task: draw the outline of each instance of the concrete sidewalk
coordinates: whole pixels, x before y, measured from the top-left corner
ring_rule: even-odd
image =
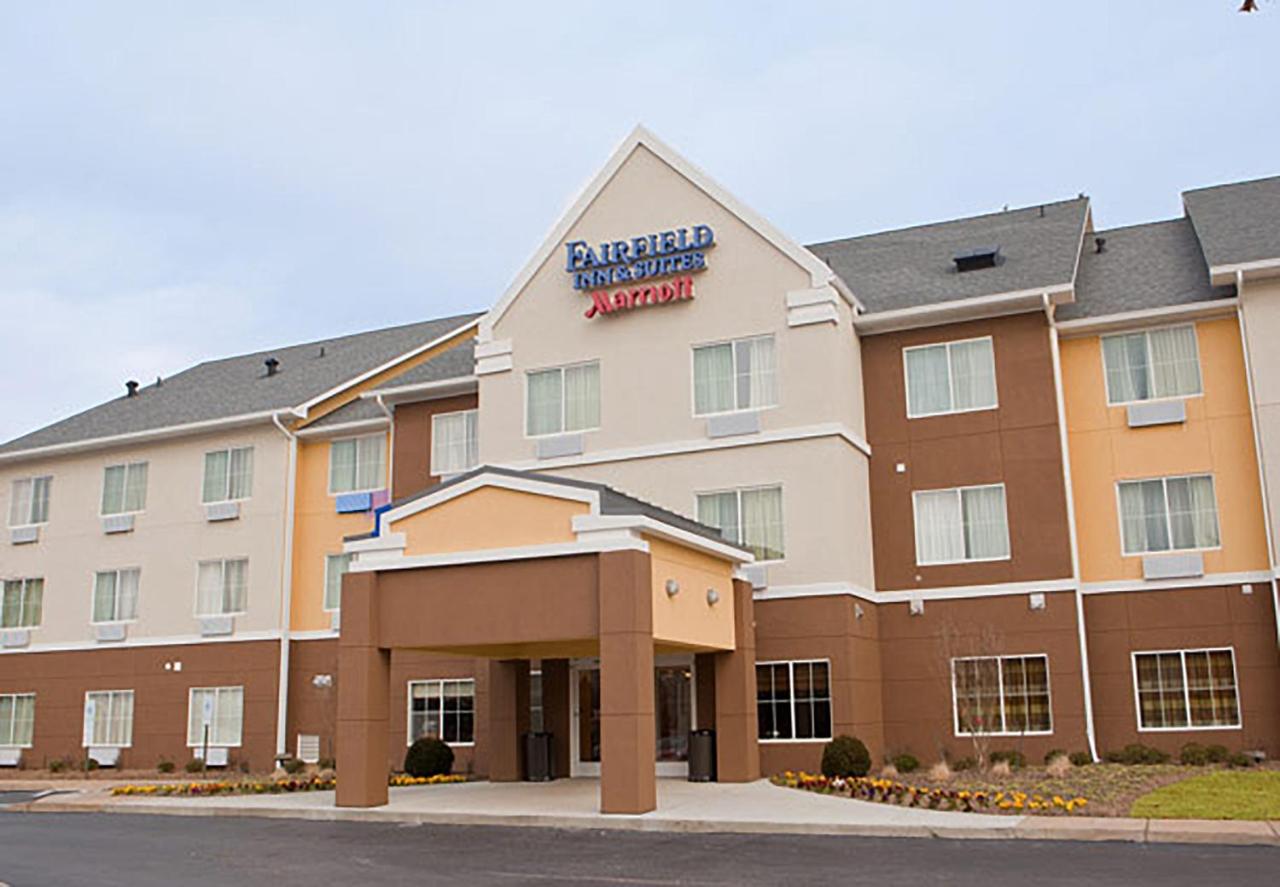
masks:
[[[204,816],[251,816],[332,821],[395,822],[422,824],[528,826],[570,829],[619,829],[648,831],[850,835],[876,837],[934,837],[958,839],[1020,839],[1280,845],[1280,823],[1068,817],[1009,816],[909,809],[777,787],[764,780],[747,784],[697,784],[674,780],[659,780],[658,810],[638,816],[604,816],[598,812],[598,782],[579,778],[542,784],[482,782],[391,789],[389,805],[370,809],[336,808],[332,792],[200,798],[168,797],[111,797],[109,782],[59,783],[60,793],[6,809],[36,812],[101,812]],[[0,789],[19,786],[15,783],[0,783]]]

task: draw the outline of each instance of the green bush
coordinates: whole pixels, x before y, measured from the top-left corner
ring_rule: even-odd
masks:
[[[176,768],[173,761],[166,759],[161,759],[157,765],[157,772],[164,774],[173,773]]]
[[[1003,762],[1007,762],[1011,769],[1021,769],[1025,767],[1026,763],[1025,755],[1021,752],[1016,750],[999,750],[991,752],[989,759],[991,764]]]
[[[1230,754],[1227,759],[1227,763],[1230,767],[1237,768],[1245,768],[1252,767],[1254,763],[1254,759],[1243,752],[1236,752]]]
[[[317,765],[320,770],[336,770],[336,762],[334,757],[321,757],[319,760]]]
[[[1051,763],[1055,758],[1068,755],[1064,749],[1052,749],[1046,753],[1043,759],[1044,764],[1047,765]]]
[[[307,768],[305,762],[298,758],[294,757],[289,757],[282,760],[281,765],[287,774],[292,775],[296,775],[304,771]]]
[[[91,771],[96,771],[100,766],[98,762],[92,758],[86,757],[81,763],[79,769],[86,772]]]
[[[1153,765],[1167,763],[1170,758],[1169,754],[1158,749],[1137,743],[1126,745],[1122,750],[1106,752],[1105,758],[1108,762],[1130,765]]]
[[[1225,746],[1218,744],[1207,746],[1206,753],[1208,762],[1214,764],[1226,763],[1231,755]]]
[[[919,769],[920,763],[916,757],[908,753],[903,753],[893,757],[891,762],[898,772],[904,774],[913,772]]]
[[[48,766],[49,773],[60,773],[68,769],[69,761],[65,758],[60,758],[49,761]]]
[[[863,777],[869,772],[871,765],[871,757],[864,743],[853,737],[846,735],[840,735],[828,742],[824,748],[821,764],[822,774],[828,777]]]
[[[962,772],[972,770],[976,768],[977,764],[976,760],[971,757],[964,757],[948,764],[953,772]]]
[[[1069,754],[1069,759],[1073,766],[1086,766],[1093,763],[1092,755],[1088,752],[1082,751],[1077,751]]]
[[[409,747],[405,758],[404,771],[411,776],[422,778],[451,773],[455,754],[443,740],[432,737],[424,737],[417,740]]]
[[[206,769],[202,759],[193,757],[185,764],[184,768],[186,772],[192,774],[201,773]]]
[[[1208,762],[1208,752],[1205,746],[1192,742],[1184,745],[1181,750],[1179,756],[1179,760],[1181,764],[1189,766],[1205,766]]]

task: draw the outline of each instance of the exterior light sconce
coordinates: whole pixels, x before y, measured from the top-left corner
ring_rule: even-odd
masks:
[[[1245,584],[1241,586],[1241,593],[1244,595],[1253,595],[1253,588],[1252,584]]]
[[[1046,607],[1046,599],[1044,593],[1033,593],[1029,595],[1029,606],[1031,610],[1036,611],[1044,610]]]
[[[674,579],[668,579],[665,583],[665,590],[668,597],[673,597],[679,593],[680,589],[679,583]]]
[[[859,604],[855,603],[854,612],[855,618],[858,620],[862,620],[865,614],[863,607]]]
[[[312,683],[313,687],[320,689],[326,689],[332,687],[333,683],[333,676],[330,674],[317,674],[313,676]]]
[[[922,597],[914,596],[909,600],[909,612],[911,616],[921,616],[924,612],[924,601]]]
[[[706,598],[708,605],[714,605],[719,602],[720,597],[719,592],[714,588],[708,588],[706,592]]]

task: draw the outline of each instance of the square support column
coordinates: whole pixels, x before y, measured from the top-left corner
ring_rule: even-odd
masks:
[[[555,779],[570,776],[572,737],[570,672],[569,661],[565,659],[542,659],[541,674],[543,716],[543,729],[552,735],[552,774]]]
[[[337,786],[335,804],[341,807],[373,807],[388,803],[388,775],[390,651],[378,647],[377,576],[372,573],[351,573],[343,577],[342,602],[343,619],[339,638],[338,667],[337,735],[338,767],[342,774]]]
[[[656,744],[651,572],[648,554],[640,551],[619,551],[599,555],[600,678],[601,682],[601,812],[638,815],[656,808],[656,783],[655,772]]]
[[[489,668],[488,706],[489,716],[489,781],[494,782],[520,781],[522,777],[522,736],[529,730],[530,672],[528,660],[491,660]]]
[[[734,592],[735,650],[715,654],[715,683],[717,778],[719,782],[749,782],[760,778],[758,734],[756,706],[755,637],[752,586],[747,582],[735,580],[733,584]]]

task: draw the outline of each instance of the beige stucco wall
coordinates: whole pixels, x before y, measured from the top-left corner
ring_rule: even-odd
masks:
[[[1280,552],[1280,348],[1276,347],[1280,339],[1280,278],[1244,282],[1241,303],[1247,337],[1257,424],[1267,493],[1274,552]]]
[[[199,624],[194,616],[198,562],[205,559],[247,557],[249,561],[248,612],[236,618],[236,633],[273,631],[279,629],[287,443],[280,432],[268,425],[77,455],[0,466],[0,513],[7,528],[0,540],[0,577],[44,577],[43,624],[32,633],[32,649],[49,644],[95,646],[91,615],[94,571],[131,567],[141,568],[137,622],[129,626],[129,642],[144,638],[199,639]],[[242,503],[240,519],[208,524],[201,500],[204,454],[211,449],[254,446],[253,497]],[[146,510],[137,516],[133,533],[104,535],[100,515],[104,467],[130,461],[149,462]],[[39,543],[15,546],[9,543],[7,524],[12,480],[44,473],[53,475],[49,523],[42,528]]]

